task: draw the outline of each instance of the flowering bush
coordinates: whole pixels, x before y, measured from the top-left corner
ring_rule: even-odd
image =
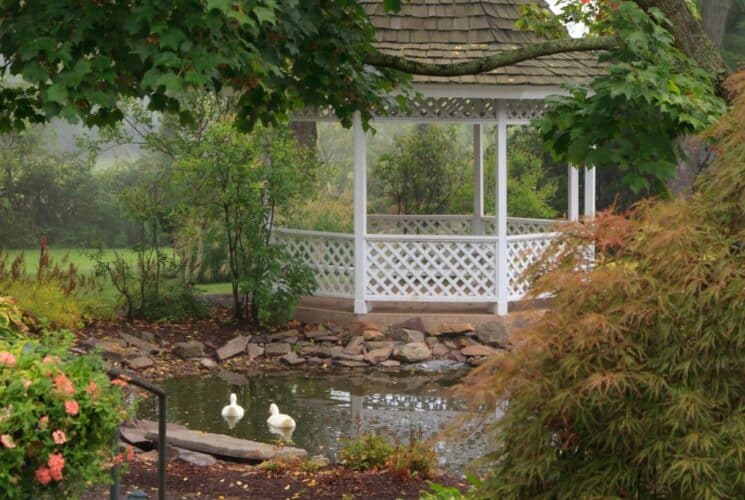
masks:
[[[68,352],[71,342],[71,335],[57,333],[53,339],[32,340],[21,335],[11,338],[0,336],[0,490],[5,498],[27,498],[31,495],[51,494],[56,497],[74,497],[89,485],[106,481],[109,465],[122,461],[120,456],[113,456],[112,438],[117,427],[126,414],[121,388],[122,381],[112,384],[104,372],[101,359],[94,356],[71,357]]]

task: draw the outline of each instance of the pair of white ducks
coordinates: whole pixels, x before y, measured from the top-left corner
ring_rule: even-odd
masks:
[[[280,429],[294,429],[296,424],[293,418],[285,414],[281,414],[277,405],[272,403],[269,409],[270,416],[266,422],[271,426]],[[222,417],[228,420],[238,421],[244,416],[244,409],[237,404],[237,397],[235,393],[230,394],[230,404],[226,406],[222,409]]]

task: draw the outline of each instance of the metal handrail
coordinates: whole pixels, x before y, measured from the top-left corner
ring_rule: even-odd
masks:
[[[112,367],[106,370],[110,378],[118,378],[122,375],[126,376],[129,383],[145,390],[157,396],[159,405],[158,416],[159,421],[158,444],[158,500],[165,500],[165,477],[166,469],[165,465],[166,453],[166,424],[167,418],[166,395],[165,391],[159,386],[146,381],[139,378],[131,372]],[[112,477],[114,481],[110,490],[110,500],[119,500],[120,479],[119,474],[119,468],[116,464],[112,469]],[[115,435],[115,439],[118,444],[119,437],[118,426]]]

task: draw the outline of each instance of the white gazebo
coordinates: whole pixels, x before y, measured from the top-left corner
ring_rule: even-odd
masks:
[[[586,82],[601,71],[593,54],[571,53],[543,57],[479,75],[458,77],[414,77],[414,83],[422,98],[410,103],[405,112],[393,112],[376,118],[376,122],[405,121],[412,123],[458,123],[473,126],[473,213],[465,215],[376,215],[367,213],[367,138],[358,115],[354,121],[354,234],[334,233],[275,228],[273,236],[314,269],[319,286],[316,295],[354,300],[354,313],[369,313],[376,302],[442,302],[487,303],[494,314],[506,315],[509,303],[524,298],[528,285],[520,279],[522,273],[545,249],[555,235],[548,229],[556,221],[510,217],[507,211],[507,126],[527,124],[541,113],[544,97],[562,92],[560,84]],[[380,51],[435,64],[463,61],[538,41],[532,33],[516,30],[517,6],[534,0],[411,0],[403,2],[401,11],[394,15],[384,13],[381,0],[361,0],[377,30],[376,45]],[[487,125],[496,128],[496,216],[484,216],[484,135]],[[567,219],[576,220],[579,216],[579,168],[569,166]],[[595,168],[584,168],[584,215],[595,215]],[[334,116],[324,109],[294,118],[298,120],[331,120]]]

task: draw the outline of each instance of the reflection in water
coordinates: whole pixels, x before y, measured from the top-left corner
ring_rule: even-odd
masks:
[[[243,415],[239,416],[226,415],[222,415],[227,424],[229,429],[233,429],[238,422],[243,418]]]
[[[283,428],[274,426],[268,424],[267,426],[270,433],[277,435],[281,437],[284,443],[288,444],[293,443],[292,438],[293,433],[296,428]]]
[[[168,421],[189,425],[192,429],[226,434],[240,438],[276,443],[278,432],[268,428],[265,409],[274,401],[297,421],[297,428],[283,439],[292,439],[295,446],[305,448],[310,455],[321,454],[333,459],[341,445],[343,438],[367,432],[383,433],[406,442],[411,434],[419,434],[426,439],[434,436],[455,419],[467,414],[464,403],[447,397],[447,388],[454,381],[433,376],[376,373],[366,374],[307,374],[301,373],[267,374],[245,377],[241,375],[227,377],[223,372],[222,376],[193,376],[167,380],[162,385],[168,395]],[[462,470],[466,463],[485,454],[489,449],[489,441],[481,428],[471,425],[463,428],[464,434],[451,441],[440,439],[435,443],[442,465],[452,470]],[[231,391],[235,392],[245,411],[244,419],[230,424],[221,418],[219,409]],[[141,417],[157,419],[157,399],[152,399],[141,403],[139,413]]]

